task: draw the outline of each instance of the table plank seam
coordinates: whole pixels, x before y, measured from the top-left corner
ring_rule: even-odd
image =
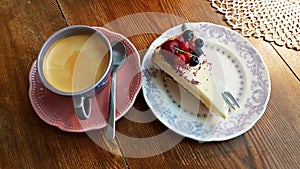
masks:
[[[66,26],[68,26],[68,24],[62,9],[60,4],[58,0],[55,0],[59,9],[60,12],[64,21]]]
[[[119,141],[116,135],[115,140],[120,151],[124,162],[126,167],[126,169],[130,169],[129,165],[128,164],[125,156],[121,146],[120,147]]]
[[[290,69],[292,73],[296,78],[299,82],[300,80],[300,79],[297,75],[296,73],[286,61],[281,55],[275,47],[274,44],[270,43],[270,44],[275,51],[280,57],[288,68]]]

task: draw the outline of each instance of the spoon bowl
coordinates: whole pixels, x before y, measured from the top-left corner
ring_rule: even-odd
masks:
[[[113,69],[117,69],[125,62],[126,58],[126,49],[124,45],[121,41],[117,41],[115,40],[111,42],[112,49],[113,63]]]

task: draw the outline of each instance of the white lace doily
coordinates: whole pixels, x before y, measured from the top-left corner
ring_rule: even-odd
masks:
[[[263,37],[265,40],[270,42],[273,41],[278,45],[282,46],[285,45],[289,48],[292,48],[296,50],[300,50],[300,0],[208,0],[212,2],[212,6],[225,15],[226,22],[234,29],[243,35],[246,36]]]

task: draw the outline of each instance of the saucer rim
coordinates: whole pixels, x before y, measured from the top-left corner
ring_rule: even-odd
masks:
[[[91,126],[82,126],[78,127],[76,126],[71,128],[67,128],[61,121],[54,121],[47,118],[47,112],[43,111],[42,113],[41,111],[36,104],[37,100],[34,100],[33,96],[32,95],[33,86],[34,86],[32,78],[34,70],[38,68],[36,66],[37,60],[34,60],[34,61],[31,66],[29,73],[29,85],[28,94],[31,105],[36,113],[39,117],[41,119],[48,124],[56,127],[63,131],[77,133],[100,129],[104,128],[107,124],[105,120],[99,123],[96,123]],[[138,83],[134,83],[134,90],[133,94],[130,95],[130,101],[124,107],[119,114],[116,118],[115,121],[119,120],[122,117],[126,114],[133,105],[142,86],[142,78],[140,54],[139,53],[131,41],[121,34],[114,32],[102,27],[93,27],[100,31],[104,34],[106,33],[112,36],[109,40],[117,39],[126,41],[127,44],[128,42],[128,46],[132,48],[132,52],[136,55],[135,60],[136,58],[136,63],[134,63],[137,70],[139,70],[137,80]],[[41,115],[41,113],[43,114],[45,115]]]

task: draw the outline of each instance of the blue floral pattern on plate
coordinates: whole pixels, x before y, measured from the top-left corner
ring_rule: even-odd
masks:
[[[195,114],[183,111],[180,106],[174,103],[166,91],[161,72],[156,66],[151,63],[151,58],[156,47],[169,38],[177,35],[181,33],[181,25],[171,28],[164,33],[153,42],[146,53],[142,65],[142,87],[145,99],[150,108],[154,114],[162,123],[175,132],[181,135],[200,141],[219,141],[231,139],[240,135],[252,128],[255,123],[259,120],[265,111],[270,95],[271,87],[269,74],[266,66],[257,50],[243,37],[239,34],[225,27],[209,23],[200,22],[198,23],[188,23],[189,27],[192,28],[197,36],[203,39],[206,45],[202,48],[208,58],[213,64],[215,69],[220,69],[219,72],[222,72],[222,78],[228,88],[238,99],[241,108],[234,111],[230,112],[229,117],[225,120],[211,113],[204,117],[200,117]]]

